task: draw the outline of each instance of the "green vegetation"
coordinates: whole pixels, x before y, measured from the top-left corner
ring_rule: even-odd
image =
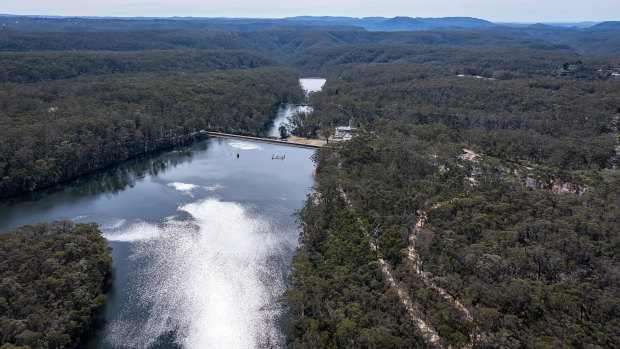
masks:
[[[582,157],[577,163],[600,168],[609,156],[606,114],[618,105],[615,94],[617,83],[611,75],[618,62],[618,55],[584,59],[570,47],[553,44],[548,31],[477,31],[403,32],[325,31],[315,30],[272,30],[238,31],[204,30],[155,30],[116,32],[33,32],[7,30],[0,32],[0,50],[9,52],[0,53],[0,126],[7,132],[0,141],[0,198],[32,191],[88,173],[138,155],[195,139],[201,129],[261,135],[279,103],[302,101],[302,92],[297,85],[294,72],[277,66],[275,59],[307,73],[338,77],[331,81],[322,97],[314,100],[318,110],[309,119],[299,119],[294,134],[315,137],[321,127],[347,122],[352,116],[362,125],[380,118],[399,119],[405,115],[410,123],[440,122],[461,132],[468,140],[477,140],[478,149],[503,158],[523,158],[543,164],[573,163],[572,156]],[[558,130],[549,131],[548,117],[565,119]],[[591,147],[581,152],[579,137],[594,136]],[[557,142],[572,142],[573,148],[557,154]],[[538,134],[517,150],[514,145],[523,143],[531,129]],[[605,37],[616,29],[596,31]],[[582,133],[564,139],[565,131]],[[474,79],[475,75],[498,80]],[[604,81],[608,84],[589,84]]]
[[[328,145],[315,153],[317,185],[299,213],[301,244],[291,264],[290,287],[284,297],[289,344],[291,348],[360,347],[406,348],[428,346],[492,348],[501,347],[617,347],[620,340],[619,242],[620,182],[615,151],[618,130],[613,121],[620,116],[620,79],[611,75],[620,69],[618,29],[497,28],[468,30],[409,32],[366,32],[362,30],[300,30],[299,23],[291,27],[241,22],[227,23],[239,30],[147,30],[153,23],[123,22],[128,32],[48,32],[0,30],[0,58],[0,197],[39,189],[144,154],[199,138],[201,129],[261,136],[279,104],[304,100],[296,78],[302,74],[327,77],[325,89],[310,96],[314,113],[293,115],[292,134],[312,137],[329,134],[333,126],[347,124],[351,118],[361,134],[350,141]],[[41,311],[23,315],[3,339],[17,345],[35,345],[48,332],[63,346],[78,342],[77,316],[85,321],[95,309],[83,304],[67,315],[72,327],[55,326],[51,332],[24,327],[24,317],[45,325]],[[0,300],[0,317],[13,301],[2,293]],[[44,225],[50,232],[70,223]],[[76,26],[102,25],[89,20]],[[13,283],[2,281],[0,293]],[[191,29],[193,22],[175,23]]]
[[[611,348],[618,343],[620,301],[617,275],[618,221],[620,214],[620,176],[616,170],[608,180],[601,179],[597,186],[582,195],[556,195],[540,190],[529,190],[518,184],[496,179],[488,175],[475,176],[479,182],[460,198],[428,211],[428,223],[419,235],[418,251],[423,261],[438,283],[471,307],[475,321],[482,331],[481,346],[490,347],[519,345],[527,343],[537,347],[579,347],[588,344]]]
[[[552,30],[504,29],[434,31],[367,32],[356,28],[324,28],[316,27],[312,30],[296,27],[272,27],[267,26],[254,30],[169,30],[53,32],[4,30],[0,31],[0,51],[22,52],[27,51],[128,51],[200,49],[205,50],[247,50],[254,51],[275,59],[282,59],[289,55],[311,47],[329,46],[334,47],[353,44],[391,44],[430,45],[440,47],[476,47],[485,49],[489,47],[500,47],[573,52],[586,56],[596,56],[617,53],[620,46],[620,28],[613,28],[580,31],[563,29]]]
[[[620,304],[617,274],[620,206],[620,173],[607,169],[614,153],[614,117],[620,113],[620,84],[598,70],[615,64],[615,58],[577,61],[565,53],[494,48],[485,56],[484,50],[375,45],[310,49],[289,58],[310,71],[329,76],[324,90],[311,96],[314,112],[296,121],[297,133],[313,134],[326,125],[344,125],[352,117],[362,133],[352,140],[320,149],[315,156],[317,179],[316,190],[299,213],[302,241],[291,266],[291,287],[283,300],[290,310],[288,341],[293,348],[442,346],[490,348],[503,347],[614,347],[618,343]],[[432,344],[403,305],[405,297],[412,301],[415,315],[436,331],[439,340]],[[571,184],[569,192],[558,195],[555,186]],[[481,155],[467,160],[463,149],[472,149]],[[387,272],[382,268],[382,260],[390,266]],[[396,287],[386,280],[393,277]]]
[[[99,75],[148,72],[185,71],[243,69],[270,66],[276,66],[278,63],[256,53],[244,51],[224,50],[169,50],[165,51],[115,52],[98,51],[90,52],[28,52],[24,53],[8,52],[0,53],[0,82],[29,83],[45,80],[54,80],[74,78],[83,75]]]
[[[0,147],[0,196],[7,196],[38,189],[121,162],[137,155],[177,145],[203,136],[198,132],[204,130],[256,135],[261,135],[275,114],[275,110],[281,103],[301,101],[303,95],[294,73],[284,68],[256,68],[243,70],[154,72],[96,75],[86,75],[75,78],[27,83],[3,83],[0,95],[0,127],[4,130]]]
[[[292,348],[345,347],[349,348],[368,347],[402,348],[424,346],[423,337],[400,302],[396,290],[390,288],[380,270],[377,258],[386,258],[394,262],[402,259],[400,251],[415,220],[415,211],[434,188],[428,186],[438,169],[426,155],[433,152],[431,143],[391,131],[391,137],[384,137],[386,129],[379,133],[361,135],[351,140],[318,150],[315,156],[317,171],[316,194],[309,197],[299,216],[303,231],[300,240],[302,244],[294,257],[290,277],[292,289],[287,292],[285,300],[291,310],[289,340]],[[416,128],[411,131],[428,133],[432,138],[434,131],[442,131],[448,134],[438,134],[438,138],[449,140],[451,136],[449,130]],[[340,189],[352,196],[353,210],[349,210]],[[449,154],[457,150],[448,144],[443,151]],[[424,304],[433,310],[439,310],[434,301]],[[378,250],[373,252],[369,245],[371,241],[377,244]],[[458,319],[444,319],[444,321],[458,321]]]
[[[403,44],[360,44],[349,45],[313,47],[295,53],[285,58],[285,62],[290,65],[300,67],[311,74],[328,75],[336,74],[347,66],[371,63],[401,63],[441,67],[447,72],[481,76],[501,80],[528,77],[533,75],[548,76],[565,76],[585,80],[605,80],[614,79],[611,75],[620,64],[620,58],[617,54],[597,57],[582,57],[568,50],[550,50],[496,46],[478,47],[449,47]]]
[[[218,50],[251,50],[273,58],[281,58],[307,48],[322,46],[337,46],[349,44],[387,44],[396,43],[422,45],[463,46],[481,46],[485,45],[556,50],[569,48],[538,39],[523,38],[510,34],[504,34],[500,32],[401,32],[383,33],[359,31],[279,30],[235,31],[201,30],[154,30],[119,32],[34,32],[3,30],[0,34],[0,51],[24,52],[29,51],[129,51],[197,49]],[[616,30],[611,30],[607,35],[616,34]]]
[[[612,116],[620,110],[619,84],[615,81],[598,81],[586,82],[569,78],[533,75],[506,80],[477,78],[461,67],[393,63],[342,66],[338,73],[338,79],[330,80],[322,92],[313,96],[315,111],[306,125],[313,123],[316,130],[320,123],[343,125],[353,116],[357,124],[365,124],[387,119],[414,124],[443,124],[458,132],[468,145],[488,155],[511,161],[525,161],[561,169],[583,169],[604,168],[613,153],[613,138],[609,136]]]
[[[73,348],[82,343],[82,338],[89,333],[97,315],[103,308],[106,298],[103,293],[110,276],[112,265],[111,250],[101,235],[96,224],[73,224],[70,220],[22,227],[10,232],[0,234],[0,347],[5,348],[25,347],[36,348]]]
[[[292,347],[316,348],[327,347],[412,347],[425,341],[400,304],[395,290],[390,289],[379,269],[378,257],[392,264],[394,277],[408,294],[426,322],[436,329],[444,346],[462,347],[474,339],[476,347],[510,347],[528,345],[539,347],[577,347],[589,344],[612,348],[618,341],[618,318],[620,303],[617,274],[618,222],[620,215],[620,176],[615,170],[608,173],[582,195],[569,194],[557,195],[546,190],[527,188],[498,162],[488,159],[473,162],[458,159],[463,142],[456,132],[442,125],[407,126],[380,122],[355,139],[319,150],[315,158],[317,165],[316,194],[310,197],[298,216],[303,229],[300,247],[292,263],[291,286],[285,299],[291,311],[289,339]],[[474,319],[470,321],[414,271],[414,262],[406,256],[412,233],[416,236],[415,246],[422,269],[429,274],[430,282],[444,289],[463,303]],[[426,211],[426,224],[418,231],[413,227]],[[340,190],[346,194],[354,208],[349,210]],[[475,183],[466,179],[473,170]],[[377,244],[377,252],[371,251],[370,242]]]

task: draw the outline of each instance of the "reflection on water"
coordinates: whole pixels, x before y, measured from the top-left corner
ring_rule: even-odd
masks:
[[[82,196],[92,196],[104,193],[109,195],[116,194],[128,187],[133,187],[137,181],[147,176],[155,176],[186,161],[191,161],[192,151],[205,151],[207,146],[207,142],[199,142],[190,148],[185,146],[146,155],[142,155],[99,172],[77,178],[68,183],[63,183],[47,189],[0,201],[0,209],[13,206],[20,203],[42,200],[51,195],[61,192],[69,193],[77,197]],[[7,229],[2,221],[3,215],[0,215],[0,227]]]
[[[301,206],[313,183],[312,150],[223,139],[209,139],[181,148],[135,159],[96,174],[41,192],[0,203],[0,231],[27,224],[68,218],[78,222],[97,222],[113,250],[115,277],[113,289],[109,292],[102,331],[88,344],[89,348],[258,348],[283,347],[278,299],[285,287],[287,268],[297,244],[298,230],[293,214]],[[273,161],[272,154],[284,154],[287,160]]]
[[[156,176],[185,162],[191,162],[193,151],[205,151],[208,143],[204,142],[199,142],[191,147],[178,147],[171,151],[165,151],[166,156],[160,156],[160,153],[145,155],[120,164],[106,171],[98,173],[88,177],[78,179],[71,184],[72,190],[76,195],[96,195],[102,193],[115,194],[127,187],[132,187],[136,181],[147,176]]]
[[[276,301],[284,288],[288,266],[297,243],[298,232],[293,213],[300,208],[313,183],[311,150],[222,139],[210,139],[179,150],[164,152],[158,155],[134,160],[107,171],[41,194],[24,197],[9,204],[0,204],[0,229],[65,218],[80,222],[97,222],[113,250],[115,280],[113,290],[109,293],[102,332],[88,346],[92,348],[194,348],[217,347],[242,348],[282,346],[279,306]],[[286,160],[274,161],[270,158],[274,153],[286,155]]]
[[[0,202],[0,231],[6,231],[16,227],[41,221],[48,221],[60,219],[73,219],[80,216],[79,209],[75,210],[66,208],[80,208],[80,203],[92,203],[93,199],[101,196],[110,197],[135,186],[139,182],[148,177],[156,177],[184,163],[191,163],[193,153],[204,151],[208,148],[208,142],[202,141],[187,147],[182,147],[147,155],[140,156],[105,170],[89,175],[78,178],[68,183],[63,183],[47,189],[5,200]]]
[[[240,204],[211,198],[180,206],[179,211],[190,215],[170,217],[161,224],[136,223],[106,236],[109,240],[139,242],[132,257],[143,270],[133,282],[133,291],[129,296],[131,303],[143,304],[146,311],[142,317],[136,317],[131,308],[123,310],[112,322],[106,332],[106,340],[114,347],[146,348],[152,346],[163,334],[175,332],[177,345],[188,348],[247,348],[282,347],[283,343],[277,322],[279,311],[276,299],[283,291],[279,262],[296,241],[281,238],[287,234],[272,226],[267,217],[252,213]]]

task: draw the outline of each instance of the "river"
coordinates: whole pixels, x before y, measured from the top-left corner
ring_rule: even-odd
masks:
[[[42,192],[0,203],[0,231],[23,225],[66,218],[78,222],[97,222],[113,250],[115,278],[104,314],[104,324],[100,332],[88,345],[93,348],[238,348],[282,347],[284,343],[278,299],[284,290],[288,266],[297,245],[299,231],[293,213],[300,208],[313,183],[312,150],[225,139],[207,139],[185,147],[129,161],[109,170]],[[272,155],[285,155],[285,160],[272,160]]]
[[[283,104],[278,110],[274,120],[274,124],[267,134],[267,136],[280,138],[280,134],[279,129],[280,125],[287,124],[288,117],[298,112],[308,113],[312,112],[312,108],[308,105],[297,105]],[[304,79],[300,79],[300,83],[307,96],[311,93],[316,92],[321,90],[326,80],[319,78],[306,78]]]

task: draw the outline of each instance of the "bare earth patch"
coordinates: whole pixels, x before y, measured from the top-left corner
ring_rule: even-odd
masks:
[[[306,138],[294,136],[290,136],[284,140],[286,140],[286,141],[304,144],[320,146],[324,146],[327,142],[325,140],[313,139]]]

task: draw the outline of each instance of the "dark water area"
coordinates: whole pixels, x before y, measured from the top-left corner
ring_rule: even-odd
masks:
[[[312,150],[216,138],[200,141],[188,146],[134,159],[104,171],[43,191],[0,202],[0,232],[28,224],[66,219],[76,222],[96,222],[113,249],[114,281],[101,322],[100,329],[88,344],[88,348],[259,348],[284,347],[279,299],[285,289],[287,271],[298,240],[299,233],[294,214],[302,205],[313,184]],[[270,133],[276,135],[279,124],[296,111],[310,112],[310,107],[284,105],[279,110]],[[307,94],[322,89],[325,79],[300,79],[300,84]],[[273,155],[285,156],[284,160],[272,160]]]
[[[277,299],[284,290],[287,268],[297,243],[299,233],[293,213],[300,208],[313,183],[312,150],[224,139],[208,139],[186,147],[127,162],[112,169],[48,191],[0,203],[0,231],[27,224],[68,218],[76,222],[97,222],[113,250],[115,277],[113,289],[109,292],[101,332],[88,346],[94,348],[196,348],[219,347],[242,348],[282,346],[284,341],[279,320],[281,312]],[[272,160],[272,155],[286,155],[284,160]]]

